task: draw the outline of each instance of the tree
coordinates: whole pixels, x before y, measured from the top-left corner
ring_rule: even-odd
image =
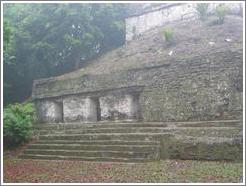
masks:
[[[9,56],[14,56],[14,64],[7,66],[8,60],[4,58],[4,80],[9,86],[4,87],[4,92],[9,93],[4,95],[4,104],[23,101],[31,95],[32,82],[34,79],[50,77],[58,75],[75,70],[82,66],[84,62],[96,57],[107,51],[124,44],[124,19],[126,15],[126,6],[122,4],[32,4],[4,4],[4,20],[9,23],[4,26],[6,39],[4,41],[4,46],[11,45],[11,50],[9,50]],[[11,33],[12,40],[9,45],[8,38],[9,29]]]
[[[7,21],[6,20],[3,24],[3,58],[4,66],[6,71],[10,71],[7,69],[11,69],[14,64],[14,56],[12,56],[10,55],[11,51],[11,43],[12,33],[11,28]],[[11,89],[11,83],[10,79],[7,78],[4,82],[3,86],[5,90],[4,93],[4,97],[6,97],[7,99],[7,94],[8,95],[12,92],[8,91]],[[9,100],[5,100],[7,101]]]

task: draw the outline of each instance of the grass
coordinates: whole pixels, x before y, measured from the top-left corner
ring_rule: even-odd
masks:
[[[172,28],[166,27],[168,28],[165,28],[163,32],[165,40],[170,44],[174,43],[173,42],[173,33],[174,35]]]
[[[4,183],[33,183],[37,182],[44,183],[89,183],[99,183],[106,182],[104,183],[123,182],[134,183],[138,182],[145,183],[154,183],[191,182],[205,182],[209,183],[222,182],[238,182],[242,181],[243,167],[242,163],[206,161],[178,160],[167,160],[158,162],[138,163],[129,163],[93,162],[71,161],[40,160],[22,160],[15,157],[4,158]]]

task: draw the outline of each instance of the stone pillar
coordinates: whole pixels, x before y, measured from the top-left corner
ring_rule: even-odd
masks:
[[[126,100],[127,98],[129,107],[128,109],[128,118],[131,119],[139,119],[139,102],[138,95],[126,95]]]
[[[64,122],[93,122],[97,121],[97,105],[96,100],[93,99],[89,97],[85,98],[80,96],[70,96],[63,99],[64,111]]]
[[[85,99],[85,114],[84,112],[85,120],[88,122],[96,122],[97,120],[97,104],[96,100],[88,97],[88,98]]]
[[[37,115],[39,122],[43,123],[47,123],[54,122],[56,123],[64,121],[63,120],[63,107],[62,102],[61,102],[54,100],[38,100],[36,103]]]

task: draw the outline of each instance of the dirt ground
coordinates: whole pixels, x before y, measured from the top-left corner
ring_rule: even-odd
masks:
[[[220,161],[205,161],[183,160],[164,160],[157,162],[135,163],[123,163],[101,162],[66,161],[54,160],[30,160],[18,159],[18,154],[20,154],[25,147],[9,151],[5,151],[3,165],[4,171],[3,173],[4,183],[182,183],[184,182],[189,183],[200,182],[213,183],[217,182],[222,183],[237,183],[242,182],[243,170],[243,164],[241,163]]]

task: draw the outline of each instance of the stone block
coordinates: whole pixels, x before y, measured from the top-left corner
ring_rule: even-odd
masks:
[[[178,139],[174,137],[171,137],[167,138],[163,138],[161,142],[161,159],[174,159],[195,160],[223,160],[242,161],[243,157],[243,155],[242,140],[238,140],[235,138],[236,139],[230,141],[226,140],[215,139],[212,143],[205,140],[203,141],[188,141],[184,139]]]
[[[53,122],[57,123],[58,122],[62,122],[63,120],[63,107],[61,102],[54,100],[40,100],[36,102],[37,115],[38,119],[41,123],[48,123]]]
[[[136,96],[130,95],[109,95],[100,98],[101,120],[113,120],[132,119],[137,119],[138,117],[139,106],[138,103],[138,99]]]
[[[64,98],[63,102],[64,116],[64,121],[67,122],[93,122],[97,121],[97,105],[95,100],[91,98],[88,97],[86,98],[79,96],[71,96]]]

